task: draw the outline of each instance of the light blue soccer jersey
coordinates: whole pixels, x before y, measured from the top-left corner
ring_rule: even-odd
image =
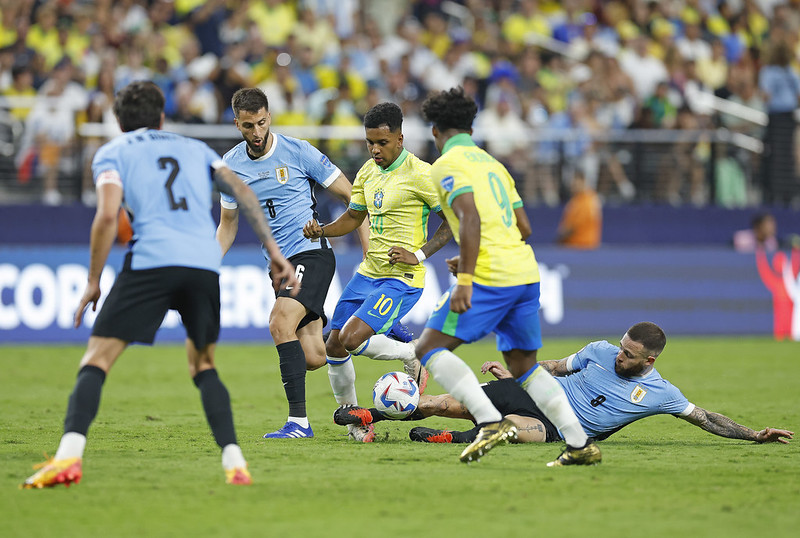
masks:
[[[135,270],[172,266],[180,266],[212,270],[218,273],[221,263],[221,250],[215,238],[216,225],[211,214],[213,186],[213,169],[224,166],[220,156],[201,141],[162,131],[142,128],[122,135],[103,145],[95,154],[92,164],[93,181],[121,183],[124,191],[123,204],[131,215],[133,238],[131,268]]]
[[[340,170],[323,154],[306,141],[273,133],[273,146],[265,155],[253,160],[247,153],[245,140],[241,142],[223,156],[225,163],[245,181],[255,192],[271,226],[274,237],[282,253],[288,258],[301,252],[328,247],[325,238],[314,241],[304,238],[302,230],[307,221],[317,218],[316,201],[313,190],[314,182],[327,189],[340,174]],[[222,208],[233,209],[238,207],[233,197],[222,194],[221,202]],[[269,264],[269,255],[262,245],[262,251]]]
[[[555,377],[561,384],[585,432],[591,437],[602,439],[635,420],[658,414],[675,414],[685,416],[692,412],[695,406],[686,399],[679,389],[666,380],[654,369],[644,376],[628,378],[617,375],[614,370],[615,359],[620,348],[605,341],[597,341],[589,344],[567,359],[567,368],[575,373],[564,377]]]

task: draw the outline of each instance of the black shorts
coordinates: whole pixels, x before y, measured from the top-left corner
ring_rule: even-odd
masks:
[[[166,267],[142,270],[130,270],[130,252],[126,257],[124,268],[118,276],[96,319],[92,332],[92,336],[117,338],[127,342],[154,343],[156,333],[168,310],[173,309],[179,312],[188,337],[199,350],[217,341],[220,329],[220,293],[218,273],[208,270],[183,267]]]
[[[323,326],[327,324],[327,319],[324,312],[324,306],[327,294],[335,272],[336,266],[335,256],[331,248],[323,248],[298,253],[288,259],[294,266],[298,277],[301,281],[301,289],[297,296],[292,297],[291,290],[280,289],[276,297],[289,297],[301,303],[309,312],[298,325],[298,329],[317,319],[322,318]]]
[[[508,378],[492,381],[481,386],[483,390],[500,413],[504,416],[512,414],[534,418],[540,420],[544,425],[546,436],[545,442],[553,442],[562,441],[556,427],[544,414],[533,401],[528,393],[513,379]]]

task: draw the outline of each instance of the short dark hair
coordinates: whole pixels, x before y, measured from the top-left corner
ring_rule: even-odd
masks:
[[[627,334],[630,339],[643,345],[643,346],[648,353],[656,357],[662,352],[666,344],[666,337],[664,332],[657,324],[650,322],[639,322],[628,329]]]
[[[464,94],[463,88],[457,87],[449,90],[433,94],[426,99],[422,106],[422,115],[424,119],[432,124],[441,131],[451,129],[466,131],[471,130],[473,121],[477,113],[477,105],[472,98]]]
[[[774,216],[768,212],[763,212],[755,215],[751,220],[751,229],[755,229],[762,225],[766,221],[771,219],[774,220]]]
[[[165,101],[164,95],[157,85],[149,81],[136,81],[129,84],[117,93],[113,107],[113,111],[119,122],[122,132],[128,132],[141,128],[159,129],[161,122],[161,117],[164,109]]]
[[[403,116],[402,111],[397,104],[389,102],[384,102],[376,105],[369,110],[366,114],[363,121],[365,128],[376,128],[386,124],[391,132],[395,132],[402,128]]]
[[[269,103],[266,95],[260,88],[241,88],[234,93],[231,100],[231,104],[235,117],[238,117],[240,111],[244,110],[245,112],[255,113],[263,109],[268,112],[269,110]]]

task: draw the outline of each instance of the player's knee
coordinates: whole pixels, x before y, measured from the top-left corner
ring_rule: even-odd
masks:
[[[348,353],[347,351],[341,343],[338,337],[339,331],[331,331],[326,342],[326,354],[331,357],[345,357]]]
[[[269,328],[273,341],[277,344],[283,343],[297,339],[296,332],[296,326],[288,322],[287,318],[281,317],[273,317],[269,323]]]
[[[306,367],[307,371],[313,371],[320,368],[326,364],[326,357],[324,353],[306,353]]]
[[[349,352],[357,349],[366,340],[357,334],[353,332],[339,332],[339,339],[343,347]]]

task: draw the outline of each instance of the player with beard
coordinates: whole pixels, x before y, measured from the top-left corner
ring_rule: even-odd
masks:
[[[276,431],[265,434],[265,438],[308,438],[314,436],[306,414],[305,384],[306,370],[315,370],[326,363],[325,343],[322,338],[322,329],[326,322],[323,309],[326,296],[335,271],[335,259],[333,251],[325,238],[309,239],[303,236],[303,224],[318,217],[316,210],[315,186],[319,185],[347,205],[350,201],[352,186],[344,174],[323,154],[306,141],[271,132],[271,119],[267,96],[258,88],[242,88],[232,96],[234,123],[245,139],[224,155],[223,160],[255,191],[281,250],[297,269],[297,278],[302,281],[301,291],[293,297],[290,290],[279,290],[269,319],[269,329],[278,350],[282,382],[289,406],[289,415],[285,425]],[[216,236],[225,254],[234,241],[238,228],[238,205],[232,197],[223,194],[221,198],[221,214]],[[363,247],[367,244],[367,229],[365,225],[358,229]],[[269,265],[270,258],[265,249],[263,253]]]

